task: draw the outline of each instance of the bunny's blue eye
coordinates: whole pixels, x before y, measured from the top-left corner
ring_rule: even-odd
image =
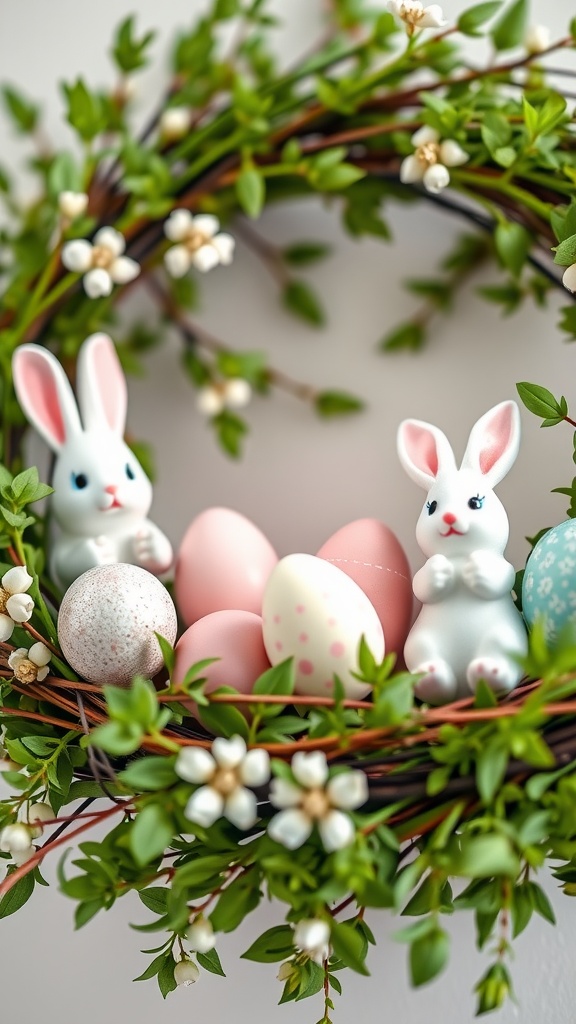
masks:
[[[133,480],[135,479],[135,475],[134,471],[128,462],[125,467],[125,469],[126,475],[129,480]]]
[[[473,510],[477,510],[482,508],[484,501],[484,496],[477,495],[470,498],[468,502],[468,507]]]
[[[88,477],[83,473],[75,474],[77,473],[72,472],[71,477],[72,488],[80,490],[85,488],[88,484]]]
[[[427,503],[426,507],[428,511],[428,514],[431,515],[436,511],[437,507],[437,502],[438,501],[434,500],[432,501]]]

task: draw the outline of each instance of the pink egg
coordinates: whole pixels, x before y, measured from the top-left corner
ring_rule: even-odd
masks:
[[[232,509],[216,507],[207,509],[198,515],[187,529],[177,556],[174,585],[177,608],[185,624],[190,625],[212,612],[230,609],[238,609],[260,614],[264,587],[271,571],[279,559],[265,535],[248,519]]]
[[[365,517],[345,525],[330,537],[317,552],[318,556],[332,563],[354,580],[367,596],[375,608],[383,628],[387,652],[394,652],[401,657],[404,645],[413,617],[413,598],[410,567],[403,548],[394,533],[382,521]]]
[[[210,692],[222,686],[232,686],[241,693],[250,693],[257,678],[270,667],[263,642],[261,617],[253,612],[238,610],[223,610],[208,614],[191,625],[178,641],[175,648],[176,653],[174,675],[174,682],[181,682],[192,665],[206,658],[219,658],[202,671],[202,676],[206,678],[205,691]],[[190,709],[195,713],[195,706]]]

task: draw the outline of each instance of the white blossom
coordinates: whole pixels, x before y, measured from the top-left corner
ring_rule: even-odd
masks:
[[[172,242],[176,243],[167,250],[164,256],[165,267],[170,276],[177,278],[183,277],[192,266],[204,273],[221,264],[228,265],[232,262],[235,244],[233,236],[225,232],[221,232],[218,218],[210,214],[198,214],[194,216],[186,209],[179,208],[172,211],[164,226],[165,235]]]
[[[273,806],[281,809],[280,813],[273,817],[268,827],[270,837],[290,849],[295,849],[303,845],[317,825],[324,848],[329,853],[353,843],[355,835],[355,826],[347,811],[354,810],[366,802],[368,795],[368,789],[365,774],[358,770],[347,770],[329,779],[328,767],[325,755],[321,751],[309,752],[298,752],[292,757],[291,767],[296,783],[280,778],[273,779],[270,789],[270,800]]]
[[[400,180],[404,183],[422,183],[429,192],[436,194],[443,190],[450,183],[449,167],[460,166],[468,161],[469,156],[454,139],[440,140],[440,134],[432,127],[424,125],[412,136],[411,141],[416,151],[403,160],[400,169]]]
[[[562,279],[562,282],[565,288],[574,294],[576,291],[576,264],[574,264],[565,269]]]
[[[14,823],[4,827],[0,833],[0,851],[12,854],[22,854],[30,850],[32,846],[31,841],[32,838],[30,829],[24,823]]]
[[[207,417],[211,418],[218,415],[226,408],[235,409],[242,408],[249,404],[252,396],[252,390],[250,385],[244,378],[231,378],[205,386],[199,389],[196,403],[199,412]]]
[[[195,983],[200,978],[200,972],[196,964],[191,960],[187,958],[183,958],[175,964],[174,971],[174,979],[178,986],[188,987]]]
[[[33,578],[27,571],[26,566],[15,566],[4,574],[0,582],[0,641],[4,642],[10,639],[16,624],[20,624],[30,619],[34,609],[34,600],[26,593],[32,584]]]
[[[160,134],[165,141],[176,141],[184,137],[189,131],[191,120],[191,116],[189,108],[180,106],[174,106],[164,110],[159,121],[159,128]]]
[[[294,930],[294,943],[297,948],[312,960],[321,965],[330,957],[330,928],[328,923],[321,919],[305,919],[298,922]]]
[[[38,681],[43,681],[49,673],[48,665],[51,657],[51,651],[40,641],[33,644],[29,649],[23,648],[15,649],[8,658],[8,665],[13,671],[14,677],[22,683],[26,684]]]
[[[550,28],[545,25],[531,25],[528,29],[524,38],[524,47],[529,54],[537,54],[547,51],[551,45],[552,39]]]
[[[38,838],[43,833],[43,824],[47,821],[54,819],[54,812],[50,804],[44,802],[40,802],[31,805],[28,809],[26,815],[26,823],[29,827],[33,838]]]
[[[66,243],[62,250],[62,262],[67,269],[73,272],[83,274],[83,285],[86,293],[91,299],[110,295],[114,285],[126,284],[136,278],[140,272],[140,266],[136,261],[123,255],[125,248],[125,240],[122,234],[111,227],[103,227],[96,234],[92,242],[85,239],[75,239]]]
[[[202,917],[198,917],[186,932],[186,940],[192,951],[202,953],[206,953],[215,947],[216,941],[215,935],[210,921]]]
[[[425,6],[418,0],[388,0],[387,9],[405,23],[408,34],[412,35],[416,29],[443,27],[447,23],[440,5],[436,4]]]
[[[258,787],[269,781],[270,775],[269,755],[265,750],[258,748],[247,751],[245,740],[236,735],[229,739],[218,737],[212,743],[211,753],[202,748],[186,747],[181,750],[177,759],[175,769],[181,779],[200,786],[190,797],[185,810],[186,817],[193,823],[208,827],[223,816],[240,829],[246,830],[257,822],[257,803],[255,794],[248,787]]]
[[[88,204],[88,194],[70,191],[63,191],[58,196],[58,205],[59,211],[63,218],[69,221],[73,221],[80,216],[86,211]]]

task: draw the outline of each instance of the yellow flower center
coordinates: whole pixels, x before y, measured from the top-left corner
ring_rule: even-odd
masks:
[[[108,269],[115,259],[116,258],[114,254],[107,246],[101,245],[97,245],[93,247],[92,254],[92,264],[94,268]]]
[[[17,665],[14,670],[14,677],[23,684],[31,684],[37,680],[38,666],[29,659],[23,658]]]
[[[0,586],[0,614],[6,613],[7,603],[11,595],[7,590]]]
[[[194,227],[193,226],[185,239],[183,243],[188,251],[193,254],[199,250],[203,246],[211,243],[211,238],[203,232]]]
[[[224,797],[230,796],[239,785],[239,781],[237,773],[234,769],[226,768],[221,768],[216,771],[214,776],[210,782],[211,787],[216,790]]]
[[[301,804],[302,809],[307,816],[314,820],[319,820],[325,817],[330,809],[330,802],[324,790],[320,788],[308,790],[304,795]]]
[[[439,143],[431,142],[426,142],[417,148],[415,155],[420,163],[427,167],[430,167],[438,163],[440,158],[440,147]]]

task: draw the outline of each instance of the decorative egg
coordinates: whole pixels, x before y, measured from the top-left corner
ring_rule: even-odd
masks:
[[[216,507],[207,509],[198,515],[189,526],[182,541],[176,562],[174,587],[177,607],[184,622],[188,626],[214,611],[238,609],[260,614],[264,587],[271,572],[278,561],[278,556],[264,534],[247,518],[235,511],[227,508]]]
[[[241,693],[250,693],[257,678],[270,667],[263,642],[261,617],[254,613],[241,610],[223,610],[208,614],[191,625],[178,641],[175,648],[176,655],[173,678],[175,682],[182,682],[189,668],[197,662],[207,658],[219,658],[201,671],[206,680],[204,687],[205,692],[211,692],[221,686],[232,686]],[[190,709],[196,713],[195,706]]]
[[[550,529],[536,544],[528,559],[522,585],[522,610],[528,625],[532,626],[537,619],[544,619],[547,642],[554,644],[566,623],[576,623],[576,520],[570,519]]]
[[[364,591],[376,610],[384,631],[387,652],[394,652],[401,657],[413,616],[413,598],[411,572],[407,557],[396,535],[381,521],[371,518],[363,518],[344,525],[324,543],[317,554],[342,570]]]
[[[165,637],[171,644],[176,640],[177,620],[175,607],[165,587],[154,575],[139,567],[124,562],[94,567],[78,577],[65,592],[58,616],[58,638],[65,658],[79,675],[90,682],[127,686],[137,673],[152,678],[164,665],[155,631]]]
[[[383,629],[374,607],[359,586],[339,568],[317,556],[297,553],[283,557],[272,571],[264,592],[263,605],[263,634],[266,651],[273,665],[289,657],[294,657],[296,677],[295,692],[302,694],[329,696],[333,691],[333,674],[337,674],[344,686],[347,696],[353,699],[363,697],[371,688],[353,677],[352,671],[357,670],[357,659],[360,640],[363,635],[374,656],[380,661],[385,649]]]

